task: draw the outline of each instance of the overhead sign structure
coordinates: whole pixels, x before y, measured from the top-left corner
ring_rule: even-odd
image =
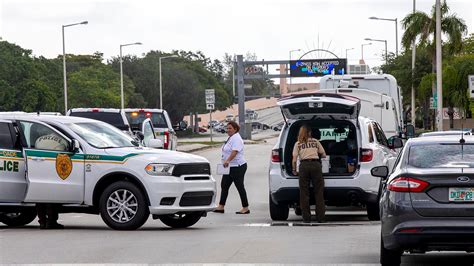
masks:
[[[290,61],[290,77],[313,77],[322,76],[331,74],[340,75],[347,74],[347,59],[343,58],[344,59],[335,58],[337,59],[320,59],[300,60]]]
[[[205,92],[206,104],[215,104],[215,90],[213,89],[206,89]]]

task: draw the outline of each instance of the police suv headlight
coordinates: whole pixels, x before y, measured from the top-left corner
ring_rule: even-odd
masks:
[[[174,168],[174,165],[172,164],[163,164],[151,163],[153,164],[149,164],[145,167],[145,171],[150,175],[157,176],[171,176]]]

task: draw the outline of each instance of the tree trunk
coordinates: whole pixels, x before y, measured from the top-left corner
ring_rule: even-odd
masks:
[[[448,109],[448,113],[450,125],[450,129],[453,129],[454,127],[454,108],[451,106],[449,106]]]

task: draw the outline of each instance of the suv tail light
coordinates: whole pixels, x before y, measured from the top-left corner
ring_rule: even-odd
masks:
[[[429,183],[424,181],[413,178],[407,177],[398,177],[390,182],[388,186],[388,190],[398,192],[411,192],[416,193],[423,192],[429,185]]]
[[[169,143],[169,132],[167,131],[165,132],[164,133],[164,143],[163,145],[164,149],[168,149]]]
[[[98,108],[94,108],[93,110],[92,108],[92,112],[99,112],[99,109]]]
[[[281,162],[280,154],[279,149],[276,149],[272,150],[272,162]]]
[[[361,149],[360,160],[360,162],[368,162],[372,161],[373,157],[373,150],[371,149]]]

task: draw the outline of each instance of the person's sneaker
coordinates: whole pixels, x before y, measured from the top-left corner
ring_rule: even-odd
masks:
[[[46,229],[46,223],[40,223],[39,228],[42,229]]]
[[[64,225],[57,223],[53,223],[51,224],[47,224],[45,229],[64,229]]]

